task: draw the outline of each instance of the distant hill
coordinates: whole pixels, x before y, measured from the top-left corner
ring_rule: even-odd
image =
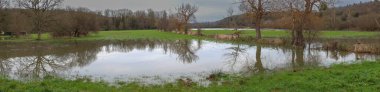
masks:
[[[355,30],[360,30],[371,31],[380,30],[380,23],[379,26],[376,22],[376,20],[380,20],[380,2],[377,2],[373,1],[371,2],[360,3],[339,7],[335,8],[331,8],[323,12],[320,17],[322,17],[324,22],[324,25],[322,29],[331,29],[348,30],[346,29]],[[253,27],[254,25],[254,21],[253,19],[248,17],[243,14],[244,15],[236,15],[224,18],[224,19],[213,22],[203,23],[197,24],[202,26],[203,27],[227,27],[228,24],[231,19],[235,20],[236,24],[240,27]],[[279,16],[273,16],[276,15],[282,15],[280,14],[272,14],[270,15],[265,16],[264,21],[264,26],[268,28],[281,28],[280,24],[284,24],[280,21],[283,18]]]

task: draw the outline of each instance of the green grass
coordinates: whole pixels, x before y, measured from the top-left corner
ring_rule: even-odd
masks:
[[[42,40],[45,41],[61,41],[80,40],[121,40],[140,39],[157,39],[166,40],[185,39],[191,39],[200,38],[198,37],[186,35],[177,34],[168,32],[161,32],[154,30],[125,30],[123,31],[99,31],[101,32],[91,34],[88,36],[77,38],[53,38],[48,34],[43,34],[42,36]],[[37,35],[33,34],[33,35],[26,37],[17,38],[10,40],[3,40],[1,41],[21,42],[32,41],[36,41]]]
[[[371,32],[353,31],[321,31],[320,34],[322,38],[358,38],[356,37],[363,38],[372,38],[380,36],[380,32]],[[265,38],[285,37],[289,37],[289,33],[286,31],[279,31],[269,30],[266,30],[262,31],[262,36]],[[222,30],[218,31],[212,30],[205,30],[207,31],[203,31],[203,33],[208,35],[223,34],[230,34],[234,33],[234,31],[228,30]],[[256,32],[254,31],[243,31],[243,36],[251,36],[255,37],[256,36]]]
[[[93,34],[89,36],[81,38],[75,38],[78,40],[116,40],[133,39],[162,39],[166,40],[181,39],[194,39],[198,37],[193,36],[177,34],[168,32],[161,32],[154,30],[136,30],[130,31],[130,30],[128,31],[101,31],[96,34]]]
[[[140,39],[157,39],[166,40],[187,39],[203,39],[207,37],[201,37],[185,35],[178,34],[167,32],[160,32],[156,30],[125,30],[123,31],[101,31],[95,34],[91,34],[91,35],[85,37],[75,38],[52,38],[47,34],[43,34],[42,36],[42,40],[45,41],[54,41],[79,40],[119,40]],[[369,32],[349,31],[325,31],[321,32],[321,37],[324,38],[329,38],[336,39],[343,38],[347,39],[354,38],[352,39],[361,38],[379,38],[380,34],[380,32]],[[264,30],[262,33],[263,37],[266,38],[285,37],[289,37],[289,33],[287,31],[283,31]],[[234,33],[234,31],[226,30],[217,30],[219,31],[211,30],[206,30],[202,33],[207,35],[224,34],[230,34]],[[26,37],[16,38],[12,40],[0,40],[1,41],[23,42],[30,41],[34,41],[37,37],[34,33],[32,36]],[[255,37],[256,33],[253,31],[244,31],[242,35],[246,37],[249,36]]]
[[[43,81],[21,82],[4,78],[0,78],[0,92],[21,92],[25,91],[32,92],[269,92],[273,91],[288,92],[345,92],[363,92],[375,92],[380,90],[380,62],[365,62],[351,65],[343,64],[335,65],[329,68],[319,68],[307,69],[297,72],[285,71],[268,74],[260,74],[250,77],[242,77],[230,75],[220,77],[226,80],[219,85],[216,82],[206,87],[194,85],[187,86],[183,85],[179,82],[170,84],[141,86],[135,83],[128,84],[118,83],[121,85],[115,85],[111,86],[104,82],[89,82],[85,79],[71,80],[67,80],[56,78],[47,78]]]

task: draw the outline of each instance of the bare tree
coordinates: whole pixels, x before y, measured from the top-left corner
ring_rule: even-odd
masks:
[[[166,11],[162,11],[161,14],[160,18],[158,19],[159,21],[157,25],[157,28],[160,30],[165,31],[169,31],[168,26],[169,28],[169,24],[168,13]]]
[[[7,7],[8,5],[9,7],[9,0],[0,0],[0,9],[3,9]]]
[[[338,28],[337,27],[337,23],[336,8],[336,4],[340,1],[338,0],[330,0],[326,3],[329,3],[331,8],[332,8],[332,10],[330,22],[330,26],[334,29]]]
[[[198,10],[198,8],[199,7],[188,4],[184,4],[180,5],[180,6],[176,8],[178,16],[180,22],[183,30],[185,34],[188,34],[188,31],[190,27],[189,28],[189,24],[190,20],[195,18],[195,14]]]
[[[267,11],[266,6],[267,5],[269,1],[267,0],[241,0],[240,5],[240,10],[253,17],[255,17],[256,36],[257,39],[261,39],[262,38],[261,34],[261,30],[262,22],[263,17]]]
[[[37,32],[38,37],[37,40],[41,40],[41,35],[42,33],[47,31],[47,29],[49,26],[49,22],[53,21],[54,18],[53,17],[54,14],[51,12],[55,9],[64,1],[62,0],[16,0],[17,3],[19,7],[27,9],[31,11],[31,15],[30,16],[32,17],[34,26],[33,31]]]
[[[316,8],[321,8],[321,5],[324,5],[324,1],[322,0],[276,0],[280,3],[277,3],[278,6],[281,6],[280,9],[289,13],[291,17],[291,23],[290,23],[292,27],[291,26],[292,31],[291,32],[292,40],[292,44],[295,46],[304,46],[304,30],[307,30],[308,27],[310,27],[314,26],[312,22],[312,15],[313,17],[316,13],[313,12],[317,11],[319,11],[314,9]]]
[[[9,5],[9,1],[7,0],[0,0],[0,33],[4,31],[7,24],[8,23],[4,23],[7,22],[3,20],[6,20],[6,13],[4,9],[8,7]]]
[[[380,24],[379,20],[380,22],[380,18],[379,16],[376,20],[375,18],[375,21],[379,29],[380,29]]]
[[[61,22],[54,22],[54,31],[51,32],[53,37],[79,37],[88,35],[88,34],[97,32],[99,29],[99,24],[100,18],[97,16],[101,16],[95,12],[94,12],[89,9],[85,8],[67,8],[66,10],[61,13],[56,17],[58,17],[57,20]]]
[[[234,16],[233,16],[235,11],[234,10],[234,9],[230,7],[230,8],[227,9],[228,25],[227,23],[228,27],[234,28],[235,32],[236,31],[238,30],[237,27],[237,26]]]
[[[27,16],[23,14],[18,10],[15,10],[8,13],[9,16],[7,18],[7,28],[6,28],[8,32],[12,32],[12,36],[20,37],[18,36],[22,35],[26,35],[26,32],[30,32],[32,28],[30,18]]]

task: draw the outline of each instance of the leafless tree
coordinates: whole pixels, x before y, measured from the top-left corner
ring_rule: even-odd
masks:
[[[262,20],[264,15],[266,14],[267,10],[268,9],[266,9],[269,2],[269,0],[241,0],[240,3],[241,3],[240,6],[240,10],[253,17],[255,17],[256,36],[257,39],[261,39],[262,38],[261,33]]]
[[[379,20],[380,22],[380,17],[376,18],[378,19],[375,19],[377,25],[380,30],[380,24]]]
[[[282,10],[289,13],[291,17],[291,23],[290,23],[292,27],[291,26],[292,31],[291,32],[292,40],[292,44],[295,46],[304,46],[305,37],[304,36],[304,30],[307,30],[308,27],[310,27],[314,26],[313,23],[312,17],[315,16],[316,13],[314,13],[320,11],[318,10],[314,10],[317,8],[321,8],[322,5],[326,5],[325,4],[323,0],[277,0],[277,5],[280,6],[278,10]]]
[[[3,9],[7,7],[8,5],[9,7],[9,0],[0,0],[0,9]]]
[[[6,15],[5,13],[6,13],[4,9],[8,7],[9,5],[9,1],[7,0],[0,0],[0,32],[4,31],[7,24],[8,23],[4,23],[7,21],[4,21],[6,18],[5,19]]]
[[[168,14],[166,11],[162,11],[161,14],[160,18],[157,20],[159,20],[157,26],[158,29],[162,31],[169,31],[171,30],[167,27],[169,27],[169,23]]]
[[[330,3],[329,4],[332,9],[331,8],[332,11],[330,16],[331,16],[330,22],[330,26],[335,29],[336,27],[337,29],[337,19],[336,12],[337,8],[336,10],[336,4],[340,2],[340,0],[330,0],[326,3]]]
[[[85,36],[91,33],[94,33],[98,31],[99,29],[99,21],[101,21],[101,19],[97,16],[101,16],[95,12],[91,11],[90,9],[84,8],[67,8],[67,9],[59,13],[61,14],[57,16],[59,18],[55,19],[61,22],[57,22],[53,23],[54,25],[54,31],[52,31],[52,36],[55,37],[76,37]]]
[[[46,32],[48,27],[49,27],[50,22],[52,22],[54,18],[53,19],[54,14],[51,12],[54,10],[64,1],[62,0],[16,0],[17,3],[19,7],[27,9],[31,11],[31,12],[30,16],[33,18],[33,22],[34,26],[33,31],[37,32],[38,37],[37,40],[41,40],[41,36],[43,32]]]
[[[7,23],[6,28],[8,32],[12,32],[12,36],[14,36],[18,37],[23,34],[26,35],[25,31],[26,32],[30,32],[32,28],[30,18],[27,16],[23,14],[18,10],[13,10],[13,11],[8,12],[9,16],[7,16]]]
[[[227,14],[228,16],[226,17],[230,18],[228,20],[228,25],[227,23],[228,27],[233,28],[234,28],[235,31],[239,30],[237,28],[237,26],[234,16],[233,16],[235,11],[233,11],[235,10],[231,7],[227,9]]]
[[[190,28],[189,25],[190,20],[195,18],[195,14],[198,10],[198,7],[196,6],[194,6],[190,4],[184,4],[180,5],[180,6],[176,8],[179,20],[181,24],[183,30],[185,34],[188,34],[189,28]]]

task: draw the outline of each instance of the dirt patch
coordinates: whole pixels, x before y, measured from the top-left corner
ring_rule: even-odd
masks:
[[[322,47],[325,50],[333,50],[346,51],[360,53],[380,53],[380,45],[375,43],[359,43],[361,42],[355,43],[340,43],[336,41],[332,41],[330,42],[324,43]]]
[[[238,38],[238,36],[236,35],[230,35],[221,34],[217,35],[214,35],[215,40],[216,39],[223,40],[233,40]]]
[[[197,32],[188,32],[188,35],[197,36],[201,36],[202,34],[200,32],[200,34]]]
[[[358,43],[354,45],[353,46],[353,51],[359,53],[379,53],[379,47],[374,46],[376,45],[368,44],[364,44]]]

